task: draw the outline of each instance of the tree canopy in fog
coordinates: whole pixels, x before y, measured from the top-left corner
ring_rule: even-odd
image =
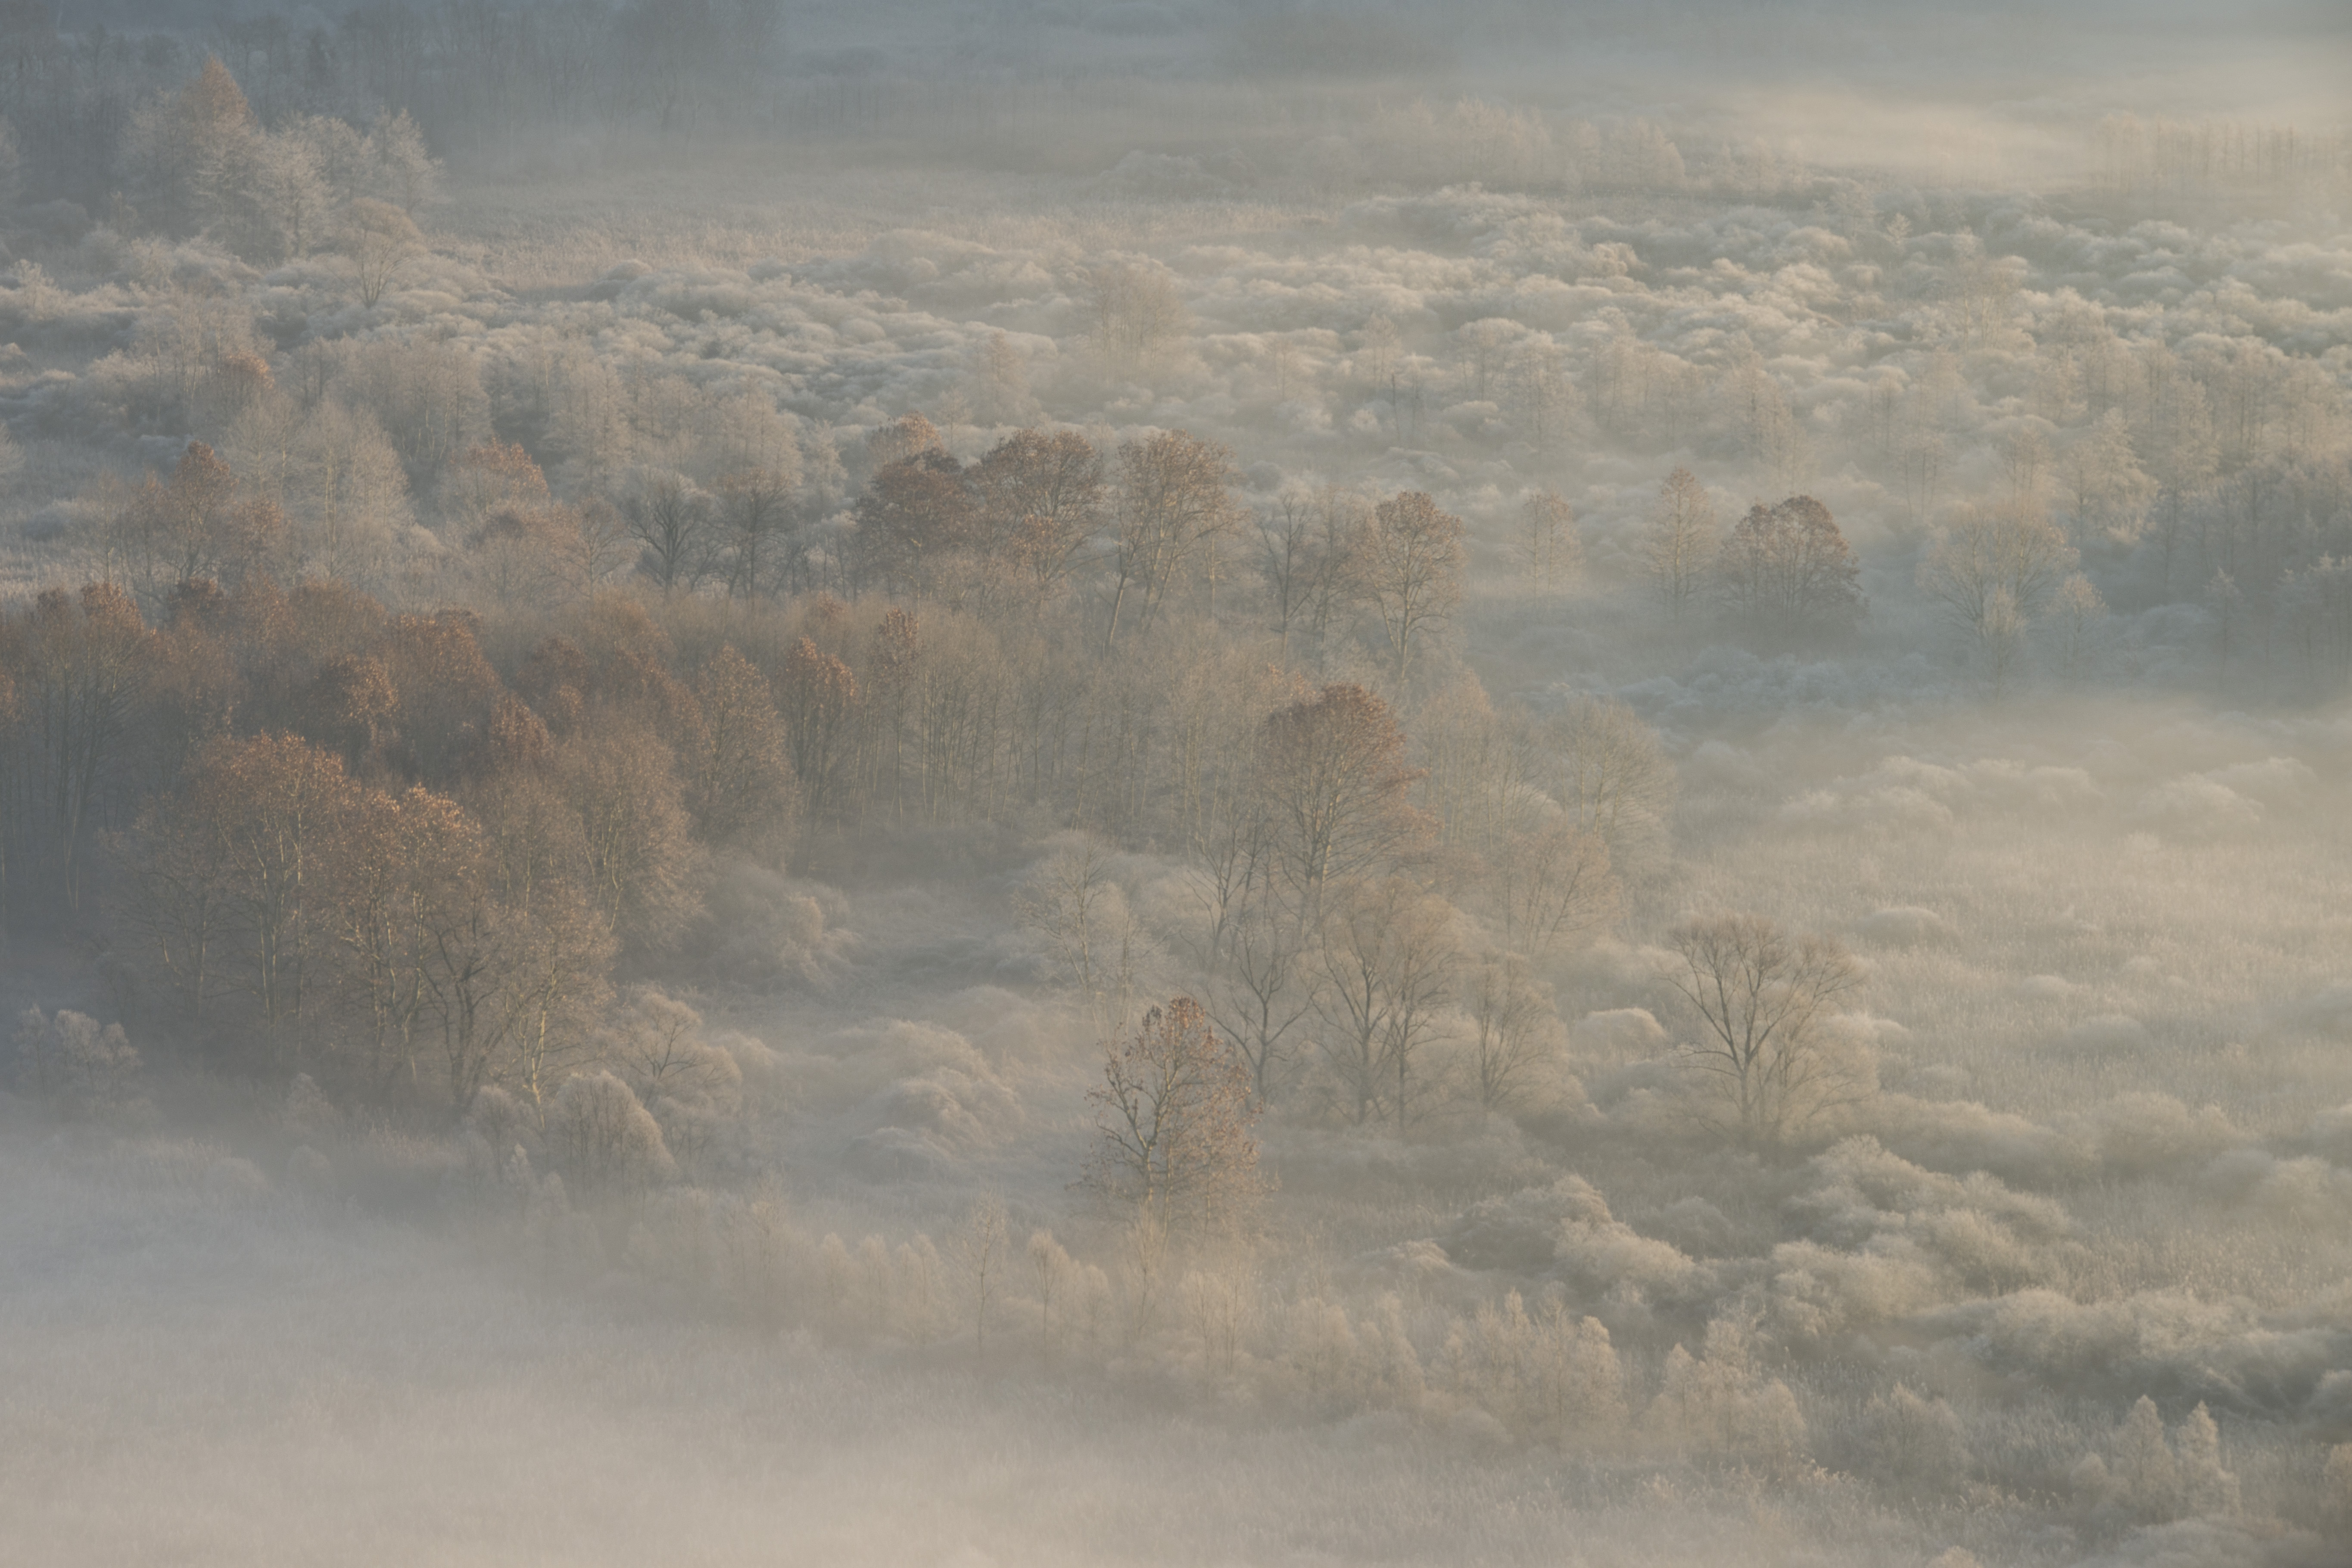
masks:
[[[2315,1568],[2352,1537],[2352,1058],[2342,893],[2352,847],[2352,162],[2344,23],[2316,10],[2095,6],[2050,17],[1879,8],[688,4],[386,5],[0,14],[0,963],[15,1022],[0,1047],[0,1519],[38,1561],[734,1560],[790,1547],[827,1562],[1630,1561]]]

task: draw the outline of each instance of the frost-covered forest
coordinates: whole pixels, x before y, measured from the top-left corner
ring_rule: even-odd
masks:
[[[2352,1561],[2352,36],[2325,9],[2021,11],[1233,5],[403,4],[326,15],[113,5],[0,17],[0,1559],[47,1563],[1786,1563],[2314,1568]]]

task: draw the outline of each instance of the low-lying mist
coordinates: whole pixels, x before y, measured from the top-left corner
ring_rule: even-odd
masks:
[[[2352,34],[2331,8],[1387,5],[583,4],[389,5],[336,13],[109,11],[0,26],[0,1562],[1720,1563],[2322,1568],[2352,1552]]]

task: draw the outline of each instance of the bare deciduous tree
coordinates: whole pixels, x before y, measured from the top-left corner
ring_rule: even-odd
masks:
[[[984,1355],[989,1324],[994,1302],[1005,1288],[1004,1275],[1014,1265],[1004,1203],[995,1194],[984,1194],[970,1206],[956,1239],[955,1255],[964,1270],[972,1310],[976,1350]]]
[[[1255,1093],[1261,1103],[1267,1102],[1287,1075],[1298,1044],[1292,1032],[1313,1012],[1314,990],[1307,969],[1309,934],[1289,910],[1276,907],[1270,889],[1258,889],[1258,895],[1228,921],[1214,960],[1215,976],[1210,984],[1208,1006],[1216,1023],[1249,1064]]]
[[[1612,866],[1624,876],[1638,876],[1662,848],[1675,792],[1675,770],[1656,732],[1626,705],[1605,698],[1579,696],[1540,726],[1534,738],[1538,755],[1531,766],[1532,776],[1576,826],[1596,834],[1607,847]]]
[[[642,982],[627,988],[607,1016],[595,1039],[599,1056],[612,1067],[645,1104],[655,1105],[665,1100],[703,1103],[730,1103],[740,1094],[742,1073],[731,1055],[704,1036],[704,1021],[698,1010]]]
[[[1313,595],[1323,560],[1317,544],[1309,498],[1304,490],[1286,491],[1255,518],[1259,542],[1259,567],[1280,643],[1282,663],[1288,666],[1293,626],[1302,617]]]
[[[1563,949],[1607,924],[1617,913],[1622,888],[1612,868],[1607,842],[1598,833],[1564,819],[1540,823],[1506,837],[1491,858],[1486,875],[1505,942],[1517,950],[1537,955]]]
[[[1041,1352],[1050,1355],[1055,1342],[1055,1311],[1056,1304],[1066,1299],[1076,1266],[1067,1251],[1047,1230],[1034,1230],[1026,1244],[1025,1253],[1039,1309],[1039,1342]]]
[[[1394,660],[1394,679],[1401,684],[1405,680],[1417,641],[1447,620],[1459,602],[1466,529],[1460,519],[1440,510],[1428,493],[1408,490],[1377,505],[1359,557],[1358,572],[1363,594],[1376,611]]]
[[[338,246],[351,261],[362,304],[372,310],[382,299],[406,263],[425,250],[422,234],[407,213],[389,203],[363,197],[352,202],[346,208]]]
[[[1643,536],[1643,552],[1644,570],[1654,589],[1673,616],[1679,617],[1706,590],[1720,544],[1713,505],[1705,489],[1687,468],[1676,468],[1664,482]]]
[[[735,469],[719,479],[719,506],[724,546],[723,575],[730,595],[741,598],[756,597],[770,590],[779,574],[782,540],[793,522],[793,504],[797,489],[797,476],[781,467],[759,466]]]
[[[2013,658],[2021,636],[2078,563],[2078,552],[2033,502],[2028,500],[1985,509],[1969,508],[1957,518],[1919,568],[1919,585],[1993,663],[1996,689]]]
[[[1503,1111],[1527,1100],[1544,1064],[1558,1058],[1566,1042],[1548,987],[1528,973],[1526,963],[1515,955],[1490,953],[1482,958],[1468,984],[1468,1009],[1473,1028],[1470,1064],[1479,1105],[1490,1111]]]
[[[1571,505],[1556,492],[1549,489],[1530,493],[1520,505],[1512,552],[1515,562],[1532,584],[1539,589],[1549,589],[1574,581],[1582,569],[1582,552]]]
[[[621,510],[630,534],[642,548],[641,570],[666,592],[694,587],[709,567],[712,512],[709,498],[683,476],[667,470],[641,473],[627,492]]]
[[[1056,972],[1076,993],[1099,1039],[1112,1043],[1128,1028],[1145,969],[1154,956],[1151,941],[1129,909],[1125,890],[1116,878],[1108,848],[1090,837],[1047,858],[1018,898],[1017,908],[1024,925],[1045,942]]]
[[[1727,914],[1691,921],[1669,932],[1666,943],[1680,960],[1665,977],[1696,1015],[1699,1037],[1685,1045],[1683,1059],[1701,1082],[1701,1120],[1757,1147],[1775,1146],[1828,1111],[1853,1103],[1874,1087],[1868,1070],[1825,1037],[1822,1026],[1839,1002],[1859,990],[1864,978],[1861,967],[1836,940],[1817,935],[1791,938],[1769,918]]]
[[[1325,1060],[1332,1071],[1342,1113],[1358,1126],[1383,1117],[1401,1128],[1408,1127],[1430,1088],[1424,1069],[1424,1050],[1440,1033],[1458,958],[1449,907],[1400,879],[1354,888],[1323,915],[1316,957],[1321,983],[1315,994]]]

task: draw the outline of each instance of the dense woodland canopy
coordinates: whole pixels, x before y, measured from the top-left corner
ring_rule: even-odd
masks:
[[[2352,849],[2352,146],[2340,129],[2085,109],[2011,163],[1822,158],[1713,110],[1677,121],[1478,81],[1479,51],[1602,26],[1475,5],[1444,39],[1400,11],[1003,7],[911,31],[756,1],[407,5],[174,32],[0,13],[0,921],[16,1028],[0,1058],[0,1144],[94,1235],[269,1223],[268,1257],[457,1236],[551,1325],[465,1366],[512,1368],[608,1308],[648,1385],[704,1386],[706,1352],[866,1395],[889,1380],[978,1376],[1084,1409],[1177,1411],[1297,1447],[1234,1493],[1340,1470],[1414,1560],[1554,1561],[1570,1535],[1655,1561],[1717,1561],[1762,1538],[1820,1562],[2322,1564],[2352,1528],[2352,1130],[2343,887]],[[40,1357],[24,1408],[79,1407],[103,1373]],[[1822,21],[1724,24],[1790,71]],[[680,1432],[740,1420],[681,1394]],[[1514,1507],[1438,1527],[1489,1487]],[[1070,1560],[1125,1560],[1076,1525]],[[1200,1556],[1249,1555],[1192,1521]]]

